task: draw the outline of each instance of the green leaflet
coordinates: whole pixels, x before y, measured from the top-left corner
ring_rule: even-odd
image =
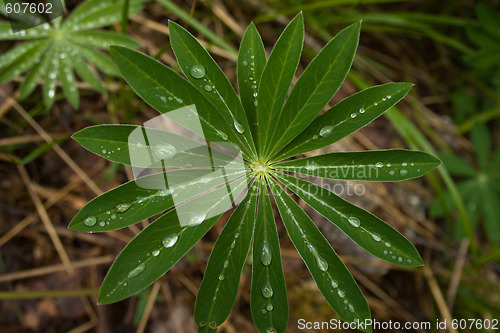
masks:
[[[253,234],[256,214],[255,215],[258,188],[258,183],[253,183],[246,199],[242,201],[233,213],[217,240],[211,253],[197,297],[194,313],[195,321],[201,333],[217,327],[225,321],[231,310],[236,299],[241,273],[247,258]]]
[[[278,123],[284,126],[284,132],[280,131],[275,131],[269,146],[273,148],[265,155],[269,157],[275,153],[277,149],[281,148],[306,128],[314,118],[332,98],[337,91],[347,75],[351,66],[358,45],[361,22],[357,22],[346,28],[336,35],[318,54],[307,67],[297,82],[290,94],[279,116]]]
[[[263,71],[258,89],[257,104],[258,134],[258,146],[257,151],[263,157],[269,148],[270,141],[277,127],[280,113],[286,96],[299,61],[302,49],[304,36],[304,26],[302,13],[299,13],[287,26],[276,43],[271,53],[267,63]]]
[[[375,216],[341,198],[334,193],[324,188],[309,182],[282,174],[275,174],[278,179],[287,187],[295,193],[313,208],[337,226],[355,242],[369,252],[382,259],[397,265],[409,267],[421,266],[423,262],[414,246],[403,236],[397,231],[387,224]]]
[[[169,68],[149,57],[133,50],[121,47],[111,47],[111,53],[124,78],[134,90],[137,94],[153,107],[163,113],[194,104],[201,120],[206,139],[209,141],[223,141],[227,140],[239,144],[239,139],[232,129],[232,124],[228,124],[226,114],[223,113],[212,104],[202,92],[197,89],[190,83]],[[240,143],[240,147],[244,148]]]
[[[255,148],[245,113],[241,102],[228,79],[206,50],[201,45],[188,31],[170,20],[169,25],[170,37],[173,51],[182,70],[190,82],[215,105],[224,118],[231,123],[231,130],[237,140],[247,147],[251,154],[255,155]]]
[[[172,267],[213,225],[228,207],[227,202],[228,195],[225,188],[220,188],[210,193],[193,199],[195,208],[208,197],[221,198],[207,210],[201,213],[194,210],[191,216],[193,220],[191,225],[183,226],[179,224],[179,218],[176,210],[171,210],[148,226],[128,244],[115,260],[101,286],[98,299],[100,304],[104,304],[116,302],[132,295],[146,287],[157,279]],[[240,193],[247,185],[246,180],[239,183],[238,190]]]
[[[349,322],[362,321],[370,318],[370,311],[367,302],[358,286],[350,273],[323,235],[304,211],[281,189],[277,183],[272,182],[272,192],[279,210],[280,214],[289,236],[300,255],[306,264],[319,289],[327,301],[342,319]]]
[[[267,61],[264,46],[261,38],[254,24],[252,22],[246,30],[242,39],[238,55],[237,68],[238,84],[241,102],[245,110],[246,116],[255,144],[258,145],[258,141],[257,110],[257,96],[261,75]]]
[[[391,150],[329,153],[321,155],[278,163],[273,165],[276,169],[297,173],[310,175],[323,178],[353,180],[378,181],[398,181],[415,178],[419,177],[428,173],[439,165],[440,161],[432,155],[418,151],[412,151],[397,149]]]
[[[257,214],[253,245],[252,278],[250,302],[253,320],[257,328],[261,332],[266,332],[273,328],[279,333],[285,332],[288,322],[288,304],[287,293],[281,259],[279,240],[270,199],[270,194],[265,180],[262,180],[260,190]],[[271,297],[267,297],[263,293],[263,289],[269,286],[273,289],[273,293]]]
[[[272,160],[277,161],[305,152],[321,148],[333,143],[337,141],[368,124],[386,111],[404,97],[410,89],[413,84],[405,83],[389,83],[366,89],[351,96],[344,99],[315,120],[299,135],[274,156]]]

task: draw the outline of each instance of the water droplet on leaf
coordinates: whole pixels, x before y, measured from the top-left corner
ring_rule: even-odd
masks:
[[[268,244],[267,241],[264,241],[264,242],[260,256],[260,259],[263,265],[267,266],[271,263],[272,259],[272,254]]]
[[[206,72],[204,67],[201,65],[197,64],[193,66],[192,66],[190,70],[190,73],[193,78],[198,79],[203,78]]]
[[[235,128],[238,133],[243,134],[244,134],[244,129],[242,125],[241,125],[235,118],[233,123]]]
[[[130,271],[129,272],[127,276],[129,277],[127,278],[132,278],[140,274],[144,271],[145,268],[145,264],[140,264],[140,265]]]
[[[173,157],[177,154],[177,150],[173,145],[166,143],[168,144],[161,144],[157,145],[153,148],[153,152],[154,154],[158,159],[163,160],[169,159]]]
[[[175,245],[178,239],[178,235],[175,233],[171,233],[163,238],[162,243],[165,248],[169,248]]]
[[[332,126],[325,126],[320,130],[319,135],[324,138],[327,138],[331,134],[334,127]]]
[[[97,218],[94,216],[89,216],[91,217],[87,217],[84,221],[84,224],[87,226],[91,227],[95,225],[97,222]]]
[[[266,298],[271,298],[273,295],[273,290],[268,280],[262,289],[262,295]]]
[[[115,207],[118,213],[121,213],[126,211],[131,207],[133,203],[120,203],[115,206]]]
[[[360,224],[361,224],[359,219],[355,217],[352,216],[348,218],[348,222],[354,227],[356,227],[356,228],[360,226]]]

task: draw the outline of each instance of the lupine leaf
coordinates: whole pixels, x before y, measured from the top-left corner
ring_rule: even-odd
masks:
[[[266,332],[274,328],[277,333],[285,332],[288,322],[288,303],[286,286],[282,266],[279,240],[270,199],[270,194],[266,182],[262,181],[260,188],[256,223],[253,244],[252,277],[250,303],[253,320],[257,328],[261,332]],[[272,286],[273,294],[271,298],[265,297],[262,292],[264,287],[268,285]]]
[[[258,143],[258,152],[262,155],[269,149],[270,140],[278,124],[277,122],[286,96],[298,65],[302,49],[304,36],[304,26],[302,13],[299,13],[287,26],[276,43],[271,53],[267,63],[263,71],[258,89],[257,106],[257,113],[259,138]]]
[[[424,152],[396,149],[391,150],[331,153],[305,158],[292,160],[272,165],[277,169],[324,178],[335,179],[377,181],[400,181],[419,177],[424,175],[438,166],[441,162],[433,156]]]
[[[361,26],[361,22],[357,22],[338,33],[318,54],[307,67],[300,77],[290,94],[279,116],[277,123],[284,126],[284,131],[275,131],[269,146],[273,147],[269,152],[270,155],[274,154],[276,150],[282,147],[303,131],[330,100],[337,91],[347,75],[352,64],[358,43],[360,30]]]
[[[246,199],[242,201],[233,213],[217,240],[211,253],[197,297],[194,313],[195,322],[199,328],[199,332],[207,331],[219,326],[225,321],[231,310],[236,299],[241,273],[247,258],[254,230],[256,205],[258,190],[258,184],[254,183],[250,190]]]
[[[254,142],[258,145],[258,133],[257,122],[258,122],[256,110],[258,88],[260,84],[261,75],[267,61],[264,46],[261,38],[254,24],[252,22],[246,30],[242,39],[238,55],[237,68],[238,84],[241,101],[245,111]]]
[[[293,140],[281,151],[273,158],[274,162],[280,160],[305,152],[321,148],[333,143],[368,124],[378,117],[404,97],[411,88],[412,84],[406,83],[390,83],[368,88],[345,99],[340,102],[316,119],[299,135]]]
[[[295,193],[313,208],[337,226],[355,242],[369,252],[382,259],[397,265],[411,267],[421,266],[423,263],[418,252],[412,244],[401,234],[379,218],[360,208],[346,201],[327,189],[301,179],[288,176],[284,174],[276,174],[276,177],[287,187]]]
[[[305,263],[323,296],[341,318],[348,322],[363,321],[370,318],[370,311],[367,302],[353,277],[314,223],[295,201],[286,194],[281,187],[274,182],[271,186],[274,197],[284,224],[290,238]],[[370,327],[367,331],[371,331]]]
[[[201,215],[194,216],[196,224],[184,226],[180,226],[177,210],[171,210],[148,226],[131,241],[118,256],[106,276],[101,286],[98,299],[100,304],[112,303],[131,296],[149,285],[171,268],[215,223],[222,214],[204,215],[213,217],[205,218]],[[200,202],[206,197],[214,196],[219,199],[218,203],[205,213],[224,211],[228,208],[220,205],[226,205],[227,193],[224,187],[192,200]],[[246,186],[246,180],[239,185],[240,190]]]
[[[138,48],[140,45],[135,41],[129,37],[125,35],[118,34],[113,32],[105,31],[83,31],[78,33],[72,34],[72,39],[82,44],[87,44],[106,49],[113,45],[118,45],[130,48]]]
[[[217,108],[232,125],[231,129],[237,140],[241,141],[250,151],[254,153],[255,149],[247,119],[240,100],[231,84],[224,73],[205,49],[189,32],[174,22],[170,21],[169,24],[170,37],[173,51],[182,70],[191,83],[214,104]]]
[[[87,82],[96,90],[102,92],[104,91],[104,89],[97,74],[94,73],[80,56],[76,54],[72,54],[71,58],[76,72],[80,78]]]

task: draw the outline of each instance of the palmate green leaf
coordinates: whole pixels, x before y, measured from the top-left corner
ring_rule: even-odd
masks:
[[[343,100],[316,119],[299,135],[273,157],[272,160],[277,161],[302,153],[324,147],[337,141],[368,124],[381,115],[405,96],[413,85],[409,83],[389,83],[365,89]]]
[[[0,22],[0,40],[25,40],[47,38],[50,34],[50,26],[48,23],[25,30],[22,30],[17,32],[13,32],[10,23]]]
[[[300,197],[310,206],[336,225],[354,241],[366,250],[379,258],[400,266],[412,267],[421,266],[423,262],[418,252],[412,244],[401,234],[379,218],[360,208],[346,201],[327,189],[301,179],[292,177],[284,174],[275,173],[275,176],[288,188]]]
[[[57,79],[59,72],[60,61],[60,57],[54,56],[49,62],[44,76],[43,91],[43,97],[44,103],[47,108],[51,108],[55,100],[56,94],[56,87]],[[53,47],[53,54],[58,55],[61,45],[56,43]]]
[[[268,150],[271,143],[270,140],[277,126],[280,113],[298,64],[303,46],[304,32],[303,13],[299,13],[287,26],[276,43],[270,55],[267,63],[263,71],[258,89],[257,104],[258,134],[258,145],[257,150],[261,156]]]
[[[171,69],[155,60],[145,55],[133,50],[121,47],[110,47],[111,53],[124,78],[139,96],[154,108],[163,113],[165,113],[189,105],[195,104],[207,141],[216,141],[227,140],[231,142],[238,143],[238,138],[236,133],[232,129],[232,124],[227,123],[227,118],[225,113],[223,113],[210,102],[205,95]]]
[[[352,152],[342,152],[332,153],[282,162],[273,165],[274,168],[290,172],[310,175],[323,178],[353,180],[376,181],[400,181],[419,177],[428,173],[439,165],[440,161],[432,155],[423,152],[398,149],[393,149],[389,150]]]
[[[370,310],[366,300],[351,274],[328,242],[309,217],[293,199],[289,197],[277,183],[273,181],[271,188],[282,219],[289,236],[309,270],[319,289],[327,301],[342,319],[348,322],[363,321],[370,318]],[[367,331],[371,331],[371,327],[365,327]]]
[[[37,62],[35,63],[26,76],[24,81],[21,86],[20,91],[20,99],[22,100],[31,94],[34,89],[38,83],[38,81],[46,71],[48,67],[52,57],[54,50],[48,46],[45,56]]]
[[[194,318],[200,332],[207,332],[216,328],[225,321],[235,303],[241,274],[243,268],[247,258],[255,226],[256,206],[259,184],[255,181],[246,198],[239,205],[233,213],[217,240],[211,253],[197,297],[194,313]]]
[[[267,62],[264,46],[261,37],[253,23],[251,23],[246,30],[242,39],[238,55],[237,66],[237,74],[238,84],[241,102],[244,108],[254,142],[257,146],[259,141],[257,122],[258,122],[256,110],[258,89],[262,72]]]
[[[12,63],[19,57],[35,48],[39,45],[43,43],[44,42],[39,40],[35,40],[33,41],[29,41],[20,45],[17,46],[1,55],[0,58],[0,68],[5,68]]]
[[[180,226],[176,210],[172,210],[156,220],[138,234],[124,249],[118,256],[111,267],[102,284],[98,298],[100,304],[113,303],[128,297],[136,293],[149,285],[171,268],[179,259],[183,257],[190,248],[209,230],[223,213],[218,213],[208,218],[193,213],[196,224],[185,226]],[[225,188],[221,188],[191,201],[197,201],[194,206],[206,196],[215,196],[222,199],[215,205],[206,214],[213,210],[218,212],[223,211],[228,207],[217,207],[217,205],[224,205],[228,195]],[[238,188],[238,192],[246,188],[247,183],[245,179]]]
[[[171,44],[178,63],[186,76],[191,83],[215,105],[223,117],[232,123],[231,130],[237,140],[247,147],[251,154],[255,155],[255,148],[248,122],[240,100],[228,79],[224,73],[205,49],[188,31],[176,23],[169,21],[169,28]]]
[[[282,266],[279,239],[274,218],[269,192],[266,182],[262,181],[260,188],[256,223],[253,244],[252,277],[250,303],[253,320],[257,328],[261,332],[269,332],[273,328],[278,332],[285,332],[288,322],[288,303],[286,286]],[[273,293],[271,297],[265,297],[269,295],[267,286],[271,286]]]
[[[358,45],[361,22],[358,22],[346,28],[337,34],[318,54],[307,67],[297,82],[290,94],[279,116],[277,123],[285,127],[284,131],[275,131],[270,143],[272,144],[266,152],[266,156],[270,157],[280,148],[290,141],[306,128],[314,118],[332,98],[337,91],[347,75],[352,64],[356,50]]]
[[[94,64],[101,70],[105,73],[111,75],[115,76],[119,76],[120,74],[114,62],[106,55],[101,52],[87,46],[86,45],[71,41],[70,43],[72,49],[90,62]]]

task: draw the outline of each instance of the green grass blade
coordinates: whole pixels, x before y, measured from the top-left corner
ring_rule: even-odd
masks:
[[[273,155],[277,150],[290,141],[306,128],[316,116],[332,98],[339,88],[347,75],[352,64],[356,50],[358,45],[361,22],[357,22],[338,33],[320,52],[307,67],[299,79],[291,92],[279,117],[278,123],[285,127],[284,131],[275,131],[271,141],[275,145],[269,151],[269,155]]]
[[[372,181],[400,181],[420,177],[431,171],[441,163],[438,159],[431,155],[423,152],[397,149],[391,150],[330,153],[306,158],[291,160],[273,165],[276,169],[319,177],[333,179],[357,180]]]
[[[405,96],[413,85],[408,83],[389,83],[365,89],[341,101],[322,115],[314,120],[306,129],[272,159],[276,161],[280,160],[305,152],[321,148],[337,141],[368,124],[381,115]]]
[[[300,255],[306,264],[319,289],[327,301],[342,319],[348,322],[364,321],[370,318],[370,310],[364,296],[349,271],[313,222],[294,200],[285,193],[277,183],[273,182],[272,191],[282,219],[289,236]],[[367,326],[366,331],[372,331]]]
[[[260,78],[267,61],[264,46],[261,37],[254,24],[250,23],[243,36],[238,54],[237,67],[238,84],[241,101],[244,108],[249,126],[255,143],[258,144],[258,135],[257,122],[258,122],[256,110],[258,86],[260,85]]]
[[[214,224],[222,214],[216,214],[209,218],[204,218],[201,223],[189,226],[180,226],[176,210],[171,210],[148,226],[131,241],[118,256],[110,269],[101,286],[98,299],[99,304],[112,303],[131,296],[149,285],[171,268]],[[220,212],[218,205],[225,205],[227,197],[226,188],[221,188],[207,195],[221,198],[218,204],[214,205],[212,209]],[[238,190],[240,191],[247,185],[246,180],[239,185]],[[203,200],[203,196],[196,198]]]
[[[110,47],[111,53],[124,78],[139,96],[154,108],[163,113],[194,104],[196,105],[197,110],[207,141],[221,141],[226,140],[238,144],[239,141],[237,136],[232,129],[232,124],[229,124],[225,113],[221,113],[207,98],[202,92],[197,89],[190,83],[166,66],[151,58],[134,50],[121,47]]]
[[[382,259],[400,266],[412,267],[421,266],[423,262],[418,252],[412,244],[401,234],[389,225],[377,217],[362,209],[348,202],[325,188],[301,179],[292,177],[284,174],[276,174],[276,177],[287,187],[301,198],[309,205],[337,226],[355,242],[369,252]]]
[[[292,80],[296,71],[302,50],[304,37],[304,26],[302,13],[299,13],[288,25],[283,32],[276,43],[272,51],[262,74],[261,83],[258,88],[257,104],[257,113],[259,137],[258,146],[258,152],[263,153],[269,149],[270,141],[278,124],[277,122]]]
[[[255,228],[253,245],[252,278],[250,302],[254,324],[260,332],[266,332],[273,328],[278,332],[285,332],[288,322],[288,303],[286,286],[282,266],[279,240],[270,199],[270,195],[265,182],[263,181],[260,188],[257,215],[257,222]],[[271,298],[265,297],[262,292],[263,288],[268,285],[272,287],[273,293]]]
[[[217,240],[211,253],[197,297],[194,312],[195,321],[200,331],[209,330],[219,326],[225,321],[235,303],[241,274],[243,268],[247,258],[254,229],[258,184],[254,183],[250,190],[246,199],[241,202],[233,213]]]
[[[238,139],[253,153],[255,153],[255,148],[246,116],[240,100],[228,79],[224,73],[205,49],[187,30],[174,22],[169,22],[170,39],[173,51],[182,70],[190,82],[213,103],[226,118],[233,125],[231,129]]]

